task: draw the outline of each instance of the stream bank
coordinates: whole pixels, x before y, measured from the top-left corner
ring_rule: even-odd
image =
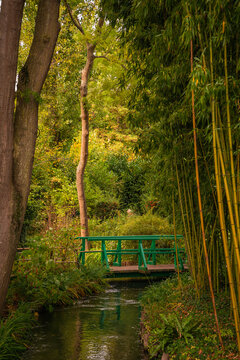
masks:
[[[210,295],[202,292],[201,297],[197,297],[193,281],[188,273],[181,275],[180,287],[177,276],[155,284],[147,288],[142,297],[141,301],[142,307],[141,335],[146,349],[152,358],[161,360],[163,352],[168,353],[171,360],[224,360],[231,359],[240,360],[237,348],[236,336],[234,328],[234,320],[231,312],[227,311],[230,299],[228,294],[224,291],[215,294],[215,298],[222,339],[224,344],[224,349],[221,348],[216,330],[215,320],[213,312],[212,303]]]

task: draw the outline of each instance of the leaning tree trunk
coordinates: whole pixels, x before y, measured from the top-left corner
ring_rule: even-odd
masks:
[[[11,135],[13,140],[13,150],[9,158],[9,164],[12,168],[12,181],[8,183],[11,188],[10,205],[5,204],[6,209],[11,206],[8,217],[9,222],[6,228],[4,238],[0,238],[2,250],[0,253],[0,310],[3,306],[10,278],[11,271],[24,219],[29,191],[37,132],[38,120],[38,108],[40,93],[48,72],[60,28],[58,20],[60,2],[57,0],[40,0],[36,20],[34,37],[27,61],[20,72],[19,77],[17,93],[17,101],[14,125],[14,129]]]
[[[14,125],[13,121],[16,77],[19,41],[22,17],[24,0],[2,0],[0,8],[0,200],[0,291],[0,312],[1,312],[6,294],[9,280],[9,269],[12,265],[15,250],[14,237],[14,231],[12,227],[13,200],[13,171],[12,167],[13,139]]]
[[[76,181],[78,194],[78,198],[80,211],[81,236],[88,236],[88,221],[86,201],[84,187],[84,174],[87,162],[88,156],[88,150],[89,128],[89,115],[87,99],[88,89],[88,85],[89,75],[93,65],[94,59],[94,55],[95,45],[87,44],[87,58],[86,63],[82,71],[80,97],[81,95],[81,116],[82,126],[81,147],[81,151],[80,160],[77,168],[76,177]]]

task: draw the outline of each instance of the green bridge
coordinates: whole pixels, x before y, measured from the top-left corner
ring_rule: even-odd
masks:
[[[183,235],[140,235],[138,236],[98,236],[76,237],[82,241],[82,245],[78,257],[78,264],[85,265],[87,254],[96,253],[101,254],[101,263],[107,268],[107,277],[113,280],[115,279],[119,280],[140,279],[153,278],[166,277],[170,276],[173,272],[186,270],[188,268],[186,264],[186,253],[184,248],[178,245],[183,243]],[[97,241],[96,248],[88,250],[86,245]]]

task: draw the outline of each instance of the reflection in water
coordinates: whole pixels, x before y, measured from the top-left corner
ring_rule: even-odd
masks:
[[[32,349],[25,354],[23,360],[122,360],[141,360],[146,359],[141,346],[139,336],[139,323],[140,311],[139,298],[144,285],[140,283],[108,288],[104,294],[81,300],[77,305],[54,311],[54,313],[41,316],[38,326],[35,330]]]

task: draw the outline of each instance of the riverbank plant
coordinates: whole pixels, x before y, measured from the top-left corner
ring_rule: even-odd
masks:
[[[142,298],[143,311],[142,320],[143,325],[142,336],[145,340],[150,357],[156,359],[161,359],[162,353],[164,352],[169,354],[171,359],[185,360],[220,359],[240,359],[239,355],[237,355],[237,346],[236,337],[234,329],[234,322],[231,311],[227,311],[230,299],[226,292],[222,292],[216,295],[216,303],[219,319],[221,334],[224,345],[224,350],[220,346],[211,305],[211,299],[207,294],[200,299],[196,295],[193,282],[189,275],[185,274],[181,276],[181,288],[179,284],[177,277],[172,278],[151,286],[146,290]]]
[[[54,250],[45,246],[36,246],[24,251],[20,254],[14,266],[12,279],[9,290],[8,297],[8,305],[13,307],[21,302],[28,302],[33,310],[39,309],[52,310],[53,306],[58,305],[67,305],[72,303],[80,297],[88,295],[102,291],[106,285],[104,280],[105,270],[100,263],[90,259],[85,267],[77,267],[76,261],[72,261],[68,262],[65,257],[66,251],[64,247],[57,249],[58,261],[54,254]]]
[[[34,318],[33,314],[29,308],[27,304],[21,304],[16,311],[13,311],[7,318],[3,318],[0,323],[0,360],[15,359],[20,358],[22,352],[26,350],[27,346],[26,342],[29,341],[30,331],[34,323]]]
[[[77,267],[75,250],[73,237],[69,237],[70,232],[66,229],[62,229],[58,231],[58,236],[54,237],[51,231],[42,236],[37,236],[25,243],[24,248],[18,254],[13,269],[11,281],[8,293],[7,302],[4,315],[1,321],[0,328],[0,360],[13,359],[18,359],[27,348],[30,340],[30,334],[35,321],[38,317],[39,312],[44,311],[53,311],[54,307],[71,305],[81,297],[88,296],[102,291],[106,288],[106,283],[104,279],[105,269],[96,261],[95,257],[90,258],[85,267]]]

